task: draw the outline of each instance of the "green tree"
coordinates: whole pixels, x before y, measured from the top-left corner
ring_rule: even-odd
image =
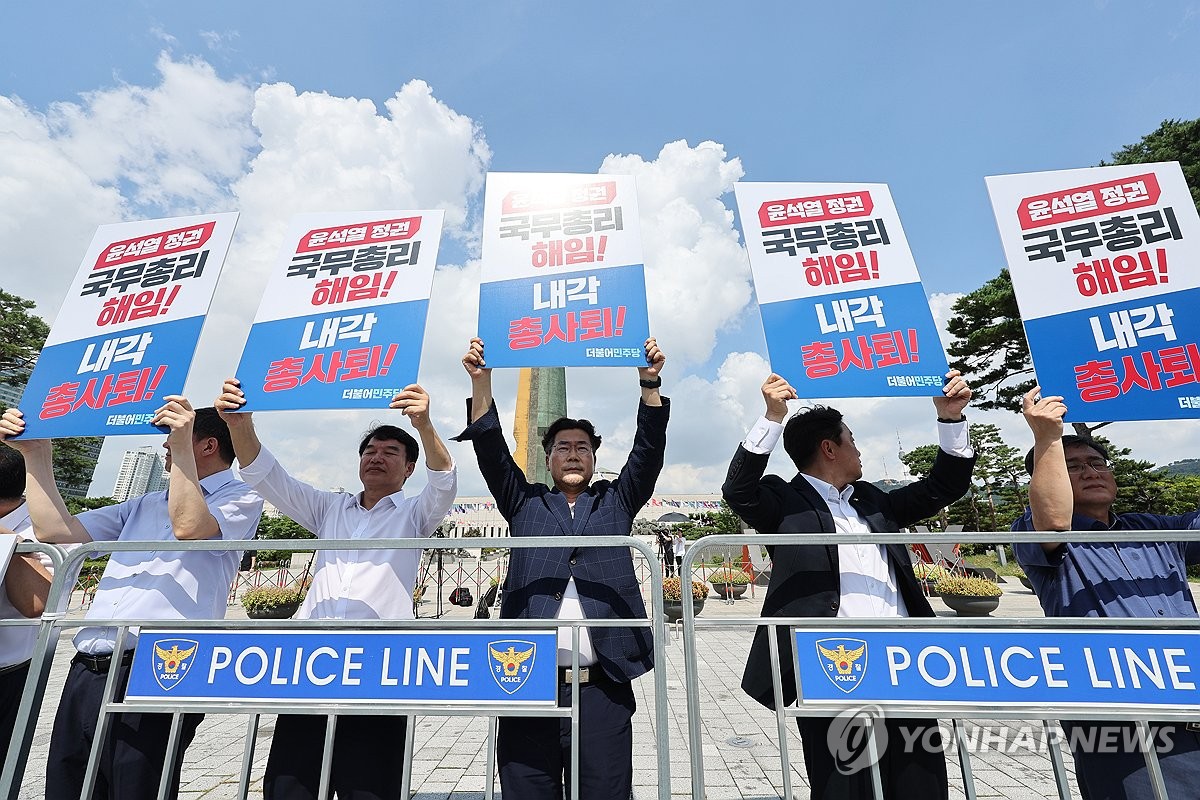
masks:
[[[972,404],[983,410],[999,409],[1012,411],[1019,409],[1019,400],[1035,383],[1030,355],[1009,272],[1005,267],[1000,275],[955,301],[946,329],[955,338],[946,351],[951,358],[951,366],[969,377],[976,395]]]
[[[42,318],[30,313],[37,303],[0,290],[0,380],[18,386],[26,382],[49,333],[49,328]]]
[[[1135,143],[1128,145],[1113,153],[1111,162],[1102,161],[1100,166],[1123,165],[1173,161],[1179,161],[1194,202],[1200,209],[1200,119],[1188,121],[1180,120],[1164,120],[1158,128]]]
[[[297,539],[316,539],[315,535],[293,520],[285,516],[273,517],[262,516],[254,538],[268,540]],[[256,556],[260,565],[264,563],[279,563],[288,561],[294,552],[312,552],[307,550],[258,550]]]

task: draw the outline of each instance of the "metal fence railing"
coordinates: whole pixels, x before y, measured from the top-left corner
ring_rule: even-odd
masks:
[[[809,629],[853,631],[923,629],[972,629],[1077,630],[1093,632],[1150,631],[1162,634],[1178,631],[1200,634],[1200,619],[1080,618],[972,618],[968,624],[958,618],[843,618],[727,617],[698,619],[690,603],[684,603],[682,619],[689,749],[691,762],[692,797],[705,798],[705,778],[696,630],[765,625],[788,628],[793,632]],[[966,800],[976,797],[970,754],[960,721],[967,719],[1040,719],[1045,727],[1055,783],[1062,800],[1071,796],[1055,724],[1060,719],[1134,723],[1157,800],[1168,800],[1160,767],[1148,722],[1195,722],[1198,712],[1140,705],[1085,707],[1074,704],[1045,704],[1035,709],[1008,709],[963,702],[890,704],[886,710],[904,715],[951,719]],[[684,554],[682,573],[685,584],[698,557],[708,548],[743,544],[775,546],[858,544],[908,544],[915,540],[912,533],[815,533],[807,534],[714,535],[692,542]],[[799,668],[796,672],[796,705],[783,707],[782,679],[778,669],[778,639],[769,635],[784,798],[792,798],[790,757],[788,750],[788,721],[803,716],[827,716],[861,707],[862,701],[848,694],[841,700],[823,700],[820,705],[807,704]],[[921,543],[949,546],[966,541],[995,545],[1046,540],[1046,533],[957,533],[920,535]],[[1200,531],[1121,531],[1117,534],[1122,542],[1200,541]],[[1075,542],[1113,542],[1115,532],[1071,532],[1055,534],[1060,539]],[[876,799],[883,800],[880,771],[873,752],[869,765]],[[867,746],[875,747],[869,727]]]
[[[111,671],[88,767],[84,796],[89,796],[96,777],[99,753],[112,714],[130,711],[172,713],[172,726],[159,794],[163,797],[178,751],[184,712],[248,715],[239,796],[247,798],[259,716],[263,713],[315,713],[329,717],[324,747],[320,796],[327,796],[336,714],[409,714],[402,796],[408,797],[413,749],[414,715],[477,716],[489,717],[489,774],[485,795],[491,799],[496,716],[545,716],[569,718],[572,732],[570,797],[578,797],[579,693],[579,631],[602,627],[647,627],[653,631],[655,663],[665,664],[661,574],[651,571],[650,618],[578,620],[528,619],[503,621],[504,630],[547,631],[569,626],[573,632],[571,705],[554,709],[469,703],[443,704],[380,702],[354,706],[325,702],[236,702],[215,700],[189,704],[184,711],[176,703],[115,702],[117,669]],[[0,797],[16,800],[25,771],[35,727],[48,682],[56,645],[62,631],[97,624],[97,620],[66,619],[74,582],[71,578],[85,559],[99,553],[146,550],[163,551],[207,551],[293,548],[355,550],[460,548],[464,539],[428,539],[334,540],[208,541],[186,542],[95,542],[79,546],[66,555],[50,545],[21,545],[19,551],[37,550],[51,553],[57,567],[45,612],[40,620],[4,621],[0,624],[37,624],[38,636],[16,721],[13,738],[0,777]],[[223,631],[294,630],[351,631],[465,631],[495,624],[469,619],[358,620],[235,620],[124,619],[104,621],[118,626],[118,648],[132,634],[130,629],[177,628]],[[519,548],[550,547],[626,547],[653,563],[656,555],[650,546],[635,538],[616,536],[467,539],[468,546]],[[665,670],[653,670],[655,728],[666,730],[668,718]],[[657,765],[660,800],[670,797],[670,744],[663,739],[657,743]]]

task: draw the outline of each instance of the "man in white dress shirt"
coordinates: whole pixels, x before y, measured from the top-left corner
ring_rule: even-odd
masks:
[[[37,625],[0,627],[0,759],[7,753],[37,634]],[[52,577],[49,557],[38,554],[13,554],[0,583],[0,619],[38,618],[44,609]],[[31,525],[24,495],[26,479],[24,463],[20,453],[10,448],[0,447],[0,535],[16,535],[18,541],[32,538],[28,533]]]
[[[407,386],[389,404],[409,418],[425,449],[427,485],[423,490],[407,496],[402,489],[417,465],[420,449],[414,437],[396,426],[380,425],[367,432],[359,444],[359,476],[364,489],[357,494],[319,490],[290,476],[257,437],[250,413],[236,413],[246,402],[238,380],[229,379],[215,404],[229,424],[242,477],[277,508],[321,539],[365,539],[426,537],[432,534],[450,509],[457,492],[456,465],[429,418],[429,395],[418,385]],[[304,619],[412,619],[413,587],[421,552],[418,548],[398,550],[319,550],[312,584],[296,617]],[[397,800],[400,791],[407,718],[402,716],[343,715],[337,718],[330,789],[342,800]],[[317,798],[326,721],[323,715],[281,715],[277,720],[264,780],[266,800],[304,800]]]
[[[169,475],[168,491],[145,494],[122,503],[71,516],[54,482],[51,440],[17,438],[26,427],[20,410],[8,409],[0,419],[0,439],[24,455],[27,479],[26,495],[34,532],[40,541],[62,544],[104,541],[246,540],[253,537],[261,515],[262,499],[232,474],[233,451],[228,430],[213,408],[194,409],[183,396],[167,396],[151,422],[170,431],[164,444]],[[187,552],[163,550],[112,553],[85,618],[89,620],[156,619],[223,619],[230,585],[240,560],[240,550]],[[133,628],[124,640],[124,653],[115,654],[117,627],[82,627],[73,639],[77,652],[68,671],[51,738],[46,777],[46,800],[79,800],[109,668],[120,669],[116,700],[123,699],[137,634]],[[156,798],[167,747],[171,714],[120,714],[114,722],[102,751],[93,800],[138,800]],[[176,797],[183,754],[204,715],[190,714],[184,716],[180,754],[176,762],[168,796]]]
[[[767,409],[735,452],[723,490],[723,497],[742,519],[761,533],[843,533],[894,532],[927,518],[967,493],[974,461],[963,411],[972,392],[957,371],[950,371],[941,395],[934,398],[941,447],[929,476],[888,493],[863,480],[862,460],[853,436],[837,410],[819,405],[796,413],[784,425],[788,400],[796,399],[796,391],[779,375],[771,374],[761,388]],[[903,544],[797,545],[772,546],[773,570],[761,614],[765,617],[893,617],[934,615],[916,580]],[[887,718],[888,744],[879,761],[885,799],[946,798],[948,793],[945,763],[935,720]],[[873,796],[867,758],[847,758],[856,742],[825,717],[799,717],[799,723],[812,800],[866,800]],[[769,640],[770,627],[758,628],[743,676],[742,689],[761,704],[775,708]],[[783,706],[796,700],[792,650],[787,626],[777,626]],[[781,437],[798,474],[789,481],[764,473],[770,453]],[[931,747],[906,747],[906,743],[930,742]]]

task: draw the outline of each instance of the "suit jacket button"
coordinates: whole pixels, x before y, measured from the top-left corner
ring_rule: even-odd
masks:
[[[838,603],[832,603],[830,606],[831,610],[836,611],[838,610]]]
[[[560,592],[556,592],[553,598],[557,601],[561,601],[562,597],[562,595]]]
[[[576,565],[577,560],[575,559],[577,558],[572,558],[569,560],[569,564],[573,566]]]

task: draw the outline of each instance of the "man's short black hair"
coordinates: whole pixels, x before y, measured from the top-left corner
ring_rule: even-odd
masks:
[[[843,414],[830,406],[815,405],[793,415],[784,426],[783,439],[785,450],[797,468],[802,469],[809,465],[818,451],[822,441],[831,440],[840,443],[843,429]]]
[[[26,486],[26,471],[23,456],[19,451],[7,446],[0,446],[0,500],[18,500],[23,496]]]
[[[1095,451],[1107,461],[1109,460],[1109,453],[1105,445],[1093,438],[1071,434],[1062,436],[1062,443],[1064,451],[1071,446],[1081,445],[1089,447]],[[1025,466],[1028,474],[1032,476],[1034,469],[1034,448],[1030,448],[1025,458]]]
[[[597,452],[603,438],[596,433],[593,423],[586,419],[577,419],[562,417],[552,423],[542,438],[542,445],[546,455],[550,454],[557,434],[565,430],[582,430],[589,438],[593,453]]]
[[[212,437],[218,441],[218,450],[221,460],[228,465],[232,465],[235,459],[235,452],[228,426],[213,407],[195,408],[195,418],[193,424],[193,439],[200,439]]]
[[[383,441],[397,441],[405,447],[407,462],[414,463],[418,460],[420,451],[419,444],[413,436],[403,429],[393,425],[381,424],[369,429],[361,440],[358,451],[360,458],[372,439]]]

